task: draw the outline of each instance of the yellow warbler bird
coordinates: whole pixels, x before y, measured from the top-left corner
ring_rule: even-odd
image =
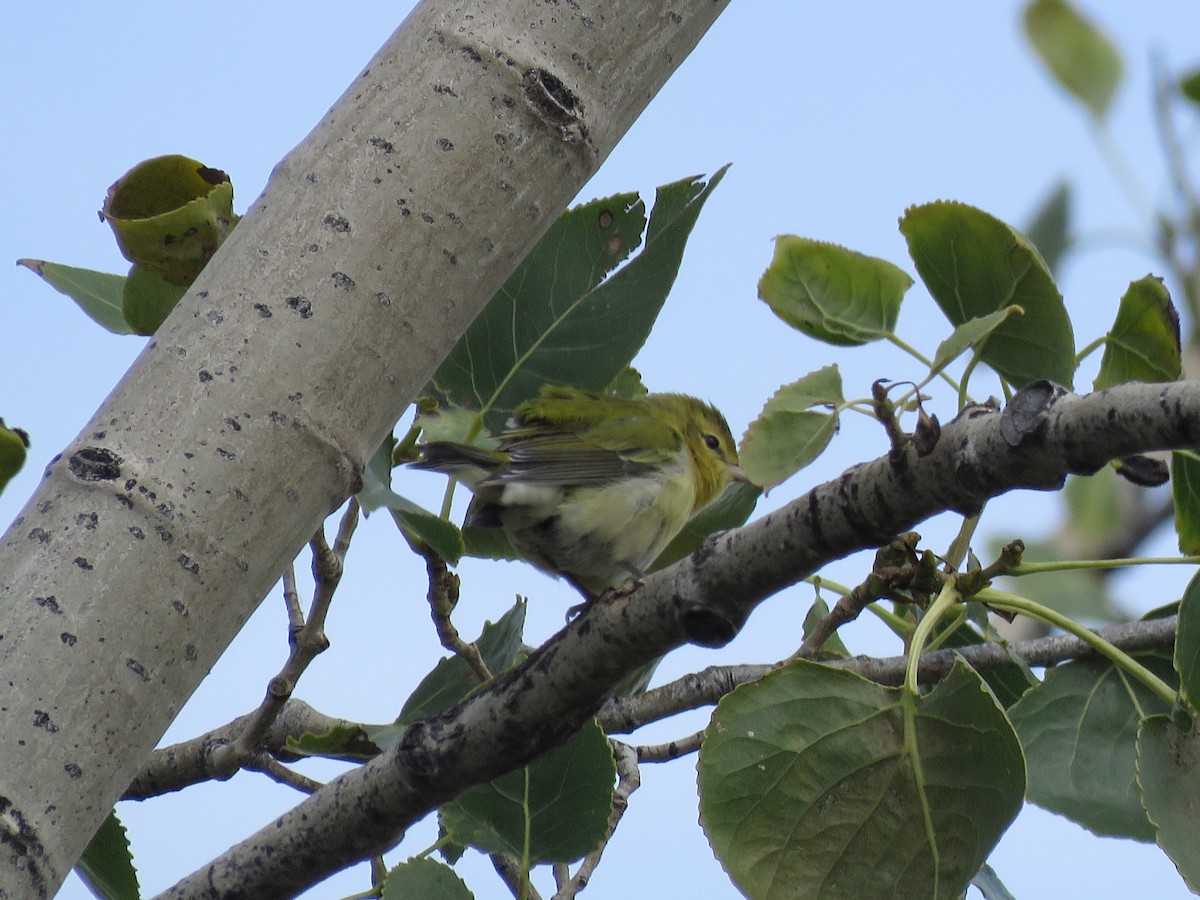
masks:
[[[731,480],[745,480],[728,423],[715,407],[687,395],[663,393],[630,398],[549,386],[515,410],[513,426],[497,435],[500,444],[495,451],[452,442],[436,441],[419,446],[423,458],[412,466],[442,472],[469,486],[475,496],[467,515],[467,524],[502,528],[516,553],[546,573],[565,578],[590,599],[644,572],[694,513],[716,498]]]

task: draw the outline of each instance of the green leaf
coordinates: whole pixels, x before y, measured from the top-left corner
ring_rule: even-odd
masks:
[[[1200,105],[1200,68],[1192,70],[1184,75],[1180,80],[1180,91],[1183,97],[1191,101],[1193,104]]]
[[[124,285],[122,312],[124,319],[135,333],[148,336],[154,334],[187,290],[186,286],[170,284],[149,269],[135,264],[131,269]]]
[[[85,849],[74,871],[93,893],[104,900],[137,900],[140,896],[137,874],[134,866],[125,829],[113,810],[109,814]]]
[[[480,685],[475,674],[461,657],[455,655],[442,658],[433,669],[419,684],[404,704],[396,720],[397,725],[407,725],[450,708]],[[490,672],[496,674],[509,668],[521,646],[526,610],[526,601],[520,600],[494,624],[486,622],[476,643],[482,657]],[[370,729],[367,733],[374,739]]]
[[[819,652],[819,661],[850,658],[851,654],[838,633],[834,631],[823,643]],[[805,617],[802,628],[803,639],[807,640],[810,634],[820,621],[829,614],[830,608],[826,602],[821,596],[817,596]]]
[[[638,256],[605,280],[601,280],[637,247],[645,220],[643,203],[630,193],[588,203],[563,214],[485,308],[434,375],[425,392],[447,404],[481,411],[489,431],[502,429],[518,404],[536,395],[546,382],[601,391],[622,374],[646,339],[677,274],[686,241],[706,200],[725,174],[722,168],[707,183],[691,177],[660,188],[646,233],[646,246]]]
[[[1123,67],[1120,53],[1107,37],[1065,0],[1035,0],[1025,8],[1024,25],[1026,35],[1036,53],[1062,87],[1084,105],[1096,119],[1104,118],[1121,80]]]
[[[1055,272],[1069,244],[1069,229],[1071,202],[1072,197],[1070,185],[1064,180],[1058,184],[1055,189],[1038,209],[1024,232],[1028,239],[1038,251],[1050,272]]]
[[[658,571],[678,561],[696,550],[705,538],[716,532],[739,527],[747,521],[762,493],[761,489],[754,485],[743,483],[732,483],[712,502],[693,515],[676,536],[649,567],[650,572]]]
[[[354,761],[367,760],[379,754],[383,748],[371,740],[363,726],[347,724],[335,727],[321,734],[305,733],[296,738],[289,736],[285,743],[285,749],[290,753],[304,757],[318,757]]]
[[[421,428],[421,438],[422,442],[437,441],[449,441],[463,443],[471,443],[482,446],[495,446],[495,442],[484,432],[482,418],[478,412],[460,407],[445,407],[440,405],[428,411],[421,411],[415,418],[415,424]]]
[[[1188,733],[1181,732],[1167,715],[1153,715],[1144,720],[1139,728],[1137,746],[1137,775],[1146,812],[1155,829],[1155,840],[1173,862],[1192,893],[1200,893],[1200,844],[1196,839],[1196,824],[1200,809],[1200,780],[1197,776],[1200,765],[1200,740],[1195,727]]]
[[[23,429],[7,427],[4,420],[0,417],[0,491],[4,490],[8,483],[22,468],[26,460],[28,447],[30,443],[28,435]]]
[[[631,366],[625,368],[606,388],[607,392],[626,398],[633,398],[643,396],[649,392],[642,380],[640,372],[635,368]]]
[[[1179,676],[1179,688],[1182,698],[1190,707],[1193,714],[1200,710],[1200,574],[1196,574],[1188,584],[1179,607],[1177,631],[1174,648],[1174,667]]]
[[[1178,380],[1181,373],[1181,354],[1179,317],[1168,291],[1159,278],[1147,276],[1131,283],[1121,300],[1116,318],[1110,331],[1094,389],[1100,390],[1130,381],[1161,382]]]
[[[776,237],[774,257],[758,283],[758,294],[780,318],[810,337],[838,346],[857,346],[885,337],[893,332],[903,296],[913,282],[907,273],[885,260],[867,256],[837,245],[789,235]]]
[[[357,495],[365,515],[380,508],[387,508],[397,526],[411,537],[425,543],[440,557],[451,565],[457,564],[465,550],[462,533],[454,524],[425,510],[417,504],[394,492],[390,486],[392,465],[391,458],[395,440],[390,434],[370,460],[364,472],[362,488]]]
[[[840,372],[835,364],[815,371],[781,388],[768,400],[760,414],[749,426],[743,438],[739,456],[742,467],[753,482],[767,490],[787,479],[817,458],[829,444],[838,427],[837,410],[844,402]],[[813,406],[827,406],[835,409],[833,413],[811,411]]]
[[[1010,653],[1013,663],[1011,667],[996,668],[990,669],[981,676],[1001,705],[1005,710],[1014,704],[1034,685],[1039,683],[1026,665]],[[942,646],[949,648],[960,648],[982,644],[988,642],[970,622],[962,622],[952,633],[945,637]]]
[[[1175,523],[1180,551],[1188,556],[1200,553],[1200,460],[1195,451],[1173,451],[1171,455],[1171,485],[1175,514]]]
[[[933,359],[933,374],[937,373],[967,349],[973,347],[982,347],[990,335],[1013,314],[1021,314],[1020,308],[1012,306],[978,318],[973,318],[957,326],[949,337],[942,341],[939,345]]]
[[[125,276],[72,267],[35,259],[21,259],[16,262],[29,269],[41,277],[53,288],[71,298],[87,316],[110,332],[117,334],[134,334],[133,329],[126,323],[122,312],[125,280]]]
[[[1009,318],[991,332],[980,358],[1018,389],[1041,377],[1070,388],[1076,363],[1072,327],[1060,294],[1046,266],[1028,240],[1005,223],[966,204],[944,201],[909,208],[899,224],[922,280],[950,322],[956,326],[1015,305],[1025,310],[1022,316]]]
[[[698,764],[702,824],[718,858],[742,893],[756,900],[776,898],[959,897],[1021,806],[1024,784],[1022,753],[1006,718],[976,673],[961,662],[928,694],[919,698],[871,683],[853,673],[800,661],[735,690],[720,701],[705,735]]]
[[[1142,807],[1135,775],[1137,732],[1140,720],[1149,713],[1165,712],[1164,705],[1151,691],[1104,660],[1071,661],[1048,670],[1042,683],[1025,694],[1008,712],[1024,748],[1029,767],[1028,799],[1047,810],[1063,815],[1095,833],[1151,841],[1154,833]],[[1168,654],[1162,652],[1135,654],[1137,660],[1171,684],[1175,681]]]
[[[112,228],[121,252],[127,259],[171,284],[188,287],[239,220],[233,211],[233,188],[226,173],[179,155],[169,155],[142,161],[110,187],[101,214]]]
[[[442,807],[441,820],[452,840],[489,852],[505,853],[529,865],[544,861],[573,862],[600,846],[606,835],[611,811],[616,767],[606,735],[594,721],[587,724],[571,741],[529,766],[472,789]]]
[[[400,863],[388,872],[381,900],[473,900],[474,895],[467,886],[449,866],[430,859],[411,858],[406,862]]]

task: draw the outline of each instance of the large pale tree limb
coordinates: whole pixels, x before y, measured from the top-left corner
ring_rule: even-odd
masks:
[[[0,895],[50,896],[174,716],[286,565],[326,515],[356,489],[364,462],[482,306],[590,175],[723,8],[725,1],[544,4],[530,0],[421,3],[308,137],[276,167],[266,190],[79,437],[52,463],[42,484],[0,544]]]
[[[335,780],[284,815],[166,892],[164,897],[286,897],[353,862],[390,848],[410,826],[456,794],[538,757],[575,733],[631,671],[687,642],[716,646],[732,639],[758,603],[829,562],[860,549],[877,546],[935,514],[949,510],[974,514],[990,498],[1017,488],[1048,490],[1060,488],[1068,474],[1090,474],[1115,457],[1200,443],[1200,382],[1163,385],[1132,384],[1081,397],[1042,382],[1019,392],[1004,412],[990,406],[972,407],[944,427],[936,447],[923,457],[911,446],[857,467],[743,528],[710,538],[697,552],[668,569],[647,577],[639,588],[597,601],[521,664],[447,712],[413,724],[398,745]],[[1146,646],[1161,646],[1175,623],[1154,624]],[[930,657],[934,669],[945,659]]]

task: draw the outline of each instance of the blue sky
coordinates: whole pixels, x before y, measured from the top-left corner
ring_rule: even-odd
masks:
[[[894,261],[913,273],[895,222],[907,206],[940,198],[966,201],[1019,226],[1064,174],[1075,182],[1078,220],[1090,237],[1059,278],[1081,346],[1106,330],[1127,283],[1162,267],[1128,239],[1146,224],[1113,177],[1082,113],[1049,82],[1022,43],[1018,4],[767,3],[734,2],[581,194],[581,200],[660,184],[734,164],[701,216],[671,299],[637,364],[653,390],[683,390],[715,401],[739,433],[778,386],[836,360],[850,395],[865,395],[873,379],[913,377],[919,370],[890,348],[838,352],[788,331],[756,298],[755,286],[780,232],[827,240]],[[272,167],[317,121],[403,16],[407,4],[214,3],[203,6],[82,4],[65,15],[61,6],[22,4],[10,11],[0,41],[0,82],[9,136],[0,149],[8,214],[0,219],[0,247],[10,260],[30,256],[122,273],[126,266],[96,214],[109,183],[142,158],[178,151],[231,173],[241,211],[262,188]],[[36,483],[43,464],[74,436],[139,351],[142,339],[105,335],[28,271],[0,265],[4,350],[0,355],[0,416],[32,434],[31,463],[0,499],[0,520],[9,521]],[[360,528],[328,627],[334,646],[308,671],[298,694],[328,712],[369,721],[390,720],[410,687],[440,654],[423,608],[423,575],[382,516]],[[628,896],[632,872],[643,896],[736,897],[696,827],[694,770],[688,761],[643,769],[643,786],[585,896],[594,900]],[[1032,808],[1023,813],[991,858],[1015,896],[1189,897],[1169,861],[1153,847],[1095,838],[1068,822]],[[158,891],[295,802],[292,793],[256,775],[121,809],[147,892]],[[1126,53],[1127,76],[1113,115],[1113,135],[1151,203],[1163,199],[1167,188],[1149,112],[1149,61],[1153,53],[1176,70],[1200,63],[1200,6],[1185,1],[1140,5],[1083,3]],[[180,716],[166,739],[180,740],[253,708],[286,653],[283,606],[276,590]],[[541,640],[559,627],[571,590],[516,564],[465,564],[460,627],[466,635],[503,612],[518,591],[531,597],[530,640]],[[715,663],[772,661],[793,651],[812,592],[796,589],[764,603],[740,637],[722,651],[682,650],[663,663],[661,680]],[[830,455],[772,494],[762,508],[773,508],[851,463],[886,451],[884,435],[868,423],[847,421]],[[1025,494],[996,501],[983,528],[986,535],[1036,537],[1054,529],[1054,500]],[[1122,601],[1135,612],[1177,598],[1190,573],[1173,570],[1118,582]],[[932,301],[916,286],[906,299],[899,326],[909,342],[931,351],[946,332]],[[704,724],[700,713],[647,729],[637,740],[650,743],[690,733]],[[860,652],[898,652],[867,622],[847,639]],[[339,897],[367,886],[361,870],[319,887],[312,896]],[[489,865],[476,862],[467,872],[478,897],[501,895]],[[423,825],[390,860],[400,859],[432,842],[432,828]],[[932,546],[944,545],[956,526],[944,520],[921,529]],[[831,568],[831,578],[855,583],[865,562],[856,558]],[[429,481],[408,476],[397,487],[432,504]],[[932,409],[952,416],[953,397],[934,395]],[[1195,121],[1184,133],[1195,158]],[[76,881],[61,896],[85,896]],[[1174,550],[1168,534],[1156,549]]]

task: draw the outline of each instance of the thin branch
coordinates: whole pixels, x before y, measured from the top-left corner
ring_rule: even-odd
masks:
[[[521,865],[513,858],[504,854],[494,853],[488,855],[495,870],[515,898],[525,898],[525,900],[541,900],[541,896],[532,883]]]
[[[768,665],[715,666],[636,696],[611,699],[597,715],[601,727],[609,734],[628,733],[647,724],[687,711],[714,704],[738,685],[755,681],[776,668]],[[918,674],[921,684],[931,684],[946,676],[957,658],[961,658],[980,672],[1012,667],[1016,658],[1031,667],[1044,667],[1075,659],[1093,658],[1097,655],[1084,641],[1069,635],[1055,635],[1005,645],[994,642],[953,649],[938,650],[921,656]],[[1133,622],[1096,629],[1098,634],[1121,649],[1131,652],[1170,648],[1174,642],[1177,616]],[[864,657],[828,662],[830,666],[848,669],[879,684],[898,685],[903,680],[906,658],[902,655],[879,659]]]
[[[284,593],[289,612],[289,641],[291,652],[280,672],[269,681],[264,699],[236,740],[214,751],[215,765],[224,771],[235,765],[266,772],[281,781],[278,764],[264,757],[264,742],[272,725],[292,695],[299,678],[316,656],[330,646],[323,627],[331,604],[343,573],[345,555],[359,518],[359,504],[351,498],[341,519],[334,549],[328,545],[322,528],[317,530],[310,543],[313,559],[314,595],[306,621],[300,613],[293,571],[290,565],[285,579]],[[312,781],[294,774],[294,786],[305,785]]]
[[[704,731],[702,730],[683,738],[655,745],[637,745],[636,750],[638,762],[667,762],[698,751],[703,743]]]
[[[220,754],[219,750],[236,739],[247,728],[254,713],[248,713],[204,734],[154,751],[122,797],[126,800],[141,800],[178,790],[208,780],[224,780],[232,776],[241,766],[232,754]],[[303,701],[293,698],[286,703],[282,712],[273,722],[262,742],[263,750],[279,756],[289,738],[296,739],[306,733],[321,734],[336,728],[355,728],[355,723],[321,713]],[[377,754],[377,749],[364,738],[360,743],[347,743],[343,760],[360,762]]]
[[[450,571],[445,561],[426,546],[422,553],[426,563],[428,583],[428,599],[432,617],[440,642],[444,648],[462,658],[470,667],[482,685],[493,677],[476,644],[463,640],[451,620],[451,615],[459,599],[460,579],[456,574]]]
[[[264,752],[259,755],[256,759],[245,764],[244,769],[259,771],[279,783],[293,788],[305,794],[313,794],[322,787],[323,783],[303,775],[283,765],[272,756]]]
[[[613,806],[605,836],[599,848],[586,856],[575,873],[564,882],[558,881],[558,889],[551,900],[570,900],[586,887],[618,825],[628,806],[630,795],[640,787],[641,782],[638,755],[631,746],[618,741],[610,740],[618,775],[618,783],[613,796]]]

